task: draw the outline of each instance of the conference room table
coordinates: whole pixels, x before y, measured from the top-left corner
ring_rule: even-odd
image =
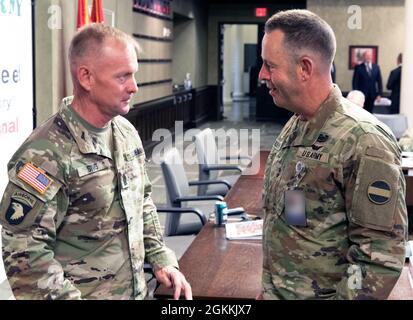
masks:
[[[193,299],[255,299],[260,292],[261,284],[262,258],[262,240],[226,240],[225,227],[217,226],[210,220],[204,226],[179,261],[180,269],[192,287]],[[229,208],[243,206],[247,213],[259,216],[263,214],[261,195],[263,182],[265,163],[270,151],[261,151],[252,161],[259,161],[259,169],[252,172],[253,166],[245,170],[225,197]],[[388,299],[413,299],[413,284],[412,280],[413,270],[407,262],[401,276]],[[154,297],[158,299],[170,299],[173,295],[173,290],[161,285],[154,293]]]

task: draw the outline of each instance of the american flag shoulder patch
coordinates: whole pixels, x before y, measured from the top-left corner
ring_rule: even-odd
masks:
[[[17,176],[23,181],[35,189],[43,195],[52,184],[53,180],[45,174],[45,172],[37,167],[30,163],[26,163],[20,171]]]

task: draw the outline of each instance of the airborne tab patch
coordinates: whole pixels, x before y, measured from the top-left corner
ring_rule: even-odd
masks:
[[[368,188],[367,192],[369,200],[374,203],[380,205],[386,204],[391,198],[392,191],[391,188],[387,182],[380,180],[379,180],[372,183],[368,186]]]
[[[20,179],[29,185],[42,194],[44,194],[47,190],[52,184],[53,180],[46,175],[44,171],[38,168],[30,163],[26,163],[21,171],[17,175]]]

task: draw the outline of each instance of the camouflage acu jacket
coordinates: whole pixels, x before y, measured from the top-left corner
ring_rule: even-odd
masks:
[[[369,113],[342,97],[340,90],[335,86],[314,117],[307,121],[300,120],[297,115],[293,116],[285,126],[274,144],[266,166],[263,197],[265,213],[263,243],[263,297],[269,299],[313,299],[317,298],[348,299],[383,299],[387,297],[399,277],[404,261],[404,248],[407,231],[407,218],[405,202],[405,181],[400,165],[400,150],[394,137],[390,130]],[[301,190],[305,203],[306,226],[291,225],[286,222],[284,196],[286,190]]]
[[[60,111],[32,133],[11,159],[8,166],[9,181],[0,205],[0,222],[2,226],[3,258],[9,282],[17,299],[140,299],[146,297],[147,289],[143,269],[144,257],[148,262],[161,267],[168,265],[177,266],[175,255],[164,245],[156,209],[151,199],[151,186],[145,171],[145,155],[137,132],[129,122],[120,116],[113,119],[111,123],[114,149],[113,154],[99,138],[87,131],[83,125],[76,120],[70,108],[71,98],[65,98],[62,103]]]

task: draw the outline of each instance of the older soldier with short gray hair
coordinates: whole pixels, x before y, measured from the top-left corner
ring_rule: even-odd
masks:
[[[331,82],[330,69],[336,50],[335,36],[330,26],[318,16],[306,10],[290,10],[275,14],[266,23],[262,47],[263,64],[259,76],[260,80],[265,80],[270,94],[277,105],[295,113],[276,139],[266,165],[263,197],[265,214],[263,237],[263,250],[264,254],[261,297],[265,299],[386,299],[397,281],[403,267],[405,242],[407,234],[407,218],[405,202],[405,182],[401,167],[401,153],[395,138],[389,129],[368,112],[343,98],[340,89]]]
[[[164,245],[156,209],[151,199],[151,186],[145,170],[145,154],[136,129],[123,117],[129,110],[129,101],[138,90],[134,76],[138,69],[136,44],[130,36],[116,29],[98,24],[94,24],[79,31],[72,40],[69,56],[75,96],[63,99],[59,112],[34,131],[18,150],[8,164],[9,182],[0,205],[0,222],[2,226],[3,258],[9,282],[16,299],[144,299],[148,292],[143,270],[144,258],[153,265],[157,280],[169,287],[175,287],[174,297],[178,298],[182,290],[186,298],[192,298],[191,287],[179,271],[175,254]]]

